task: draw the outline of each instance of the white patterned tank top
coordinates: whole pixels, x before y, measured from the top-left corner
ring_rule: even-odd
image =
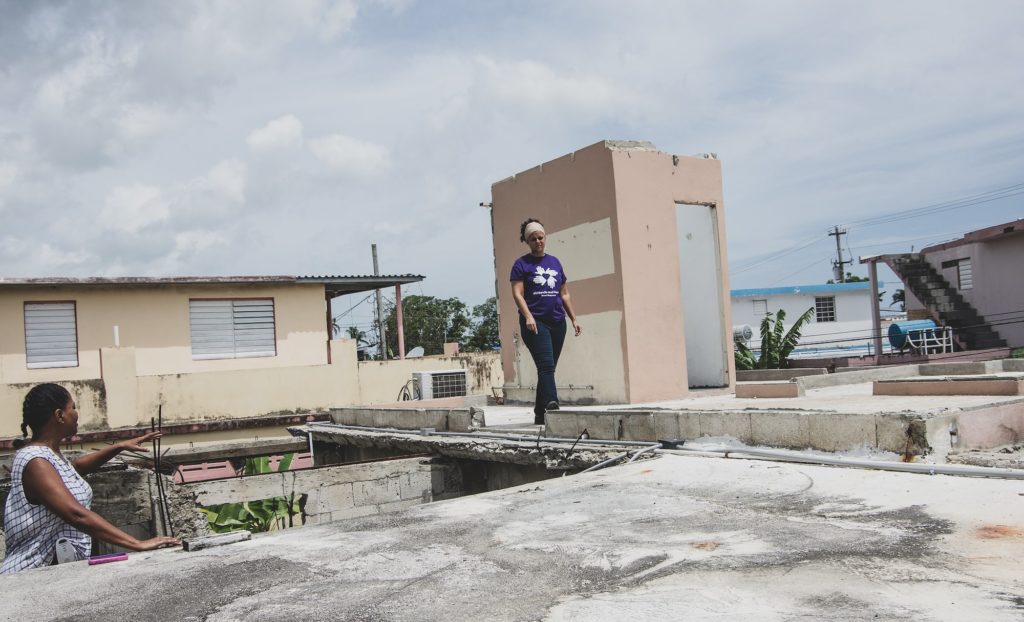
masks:
[[[68,538],[75,549],[79,559],[84,559],[91,553],[91,538],[68,524],[44,506],[30,503],[25,497],[22,479],[25,467],[34,459],[44,459],[56,469],[67,489],[82,506],[90,509],[93,495],[90,485],[65,458],[48,447],[29,445],[17,451],[13,461],[11,473],[12,486],[5,505],[4,524],[6,550],[0,574],[13,572],[52,564],[55,557],[55,543],[60,538]]]

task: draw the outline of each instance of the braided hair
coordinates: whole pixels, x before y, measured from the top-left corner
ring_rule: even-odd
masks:
[[[39,434],[45,424],[56,410],[65,408],[72,398],[69,392],[62,386],[51,383],[45,383],[34,386],[26,395],[23,402],[23,421],[21,425],[22,434],[27,440],[29,427],[32,429],[34,439]],[[19,447],[24,445],[26,441],[22,439],[17,439],[14,444]]]
[[[534,218],[529,218],[521,224],[520,231],[520,240],[525,243],[526,241],[525,234],[526,236],[526,227],[531,223],[539,223],[543,228],[543,224],[538,220]]]

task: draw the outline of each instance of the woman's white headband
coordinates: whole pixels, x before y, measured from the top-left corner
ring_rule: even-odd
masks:
[[[540,223],[536,222],[532,222],[527,224],[525,229],[524,238],[527,240],[529,240],[532,233],[539,231],[544,233],[544,228]]]

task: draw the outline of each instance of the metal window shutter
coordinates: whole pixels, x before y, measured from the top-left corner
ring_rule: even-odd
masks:
[[[273,300],[265,299],[261,300],[239,300],[233,301],[233,327],[236,357],[274,356],[276,352],[274,321],[274,309]]]
[[[193,360],[276,356],[273,300],[190,300],[190,325]]]
[[[78,365],[77,336],[75,309],[75,303],[27,303],[24,308],[25,319],[26,360],[28,368],[73,367]]]

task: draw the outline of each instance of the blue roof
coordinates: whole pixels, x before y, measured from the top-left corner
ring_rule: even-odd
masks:
[[[765,288],[735,289],[730,291],[730,296],[734,298],[743,297],[765,297],[775,295],[787,295],[833,293],[870,290],[870,282],[866,281],[846,283],[801,285]],[[878,285],[880,289],[885,286],[885,282],[879,281]]]

